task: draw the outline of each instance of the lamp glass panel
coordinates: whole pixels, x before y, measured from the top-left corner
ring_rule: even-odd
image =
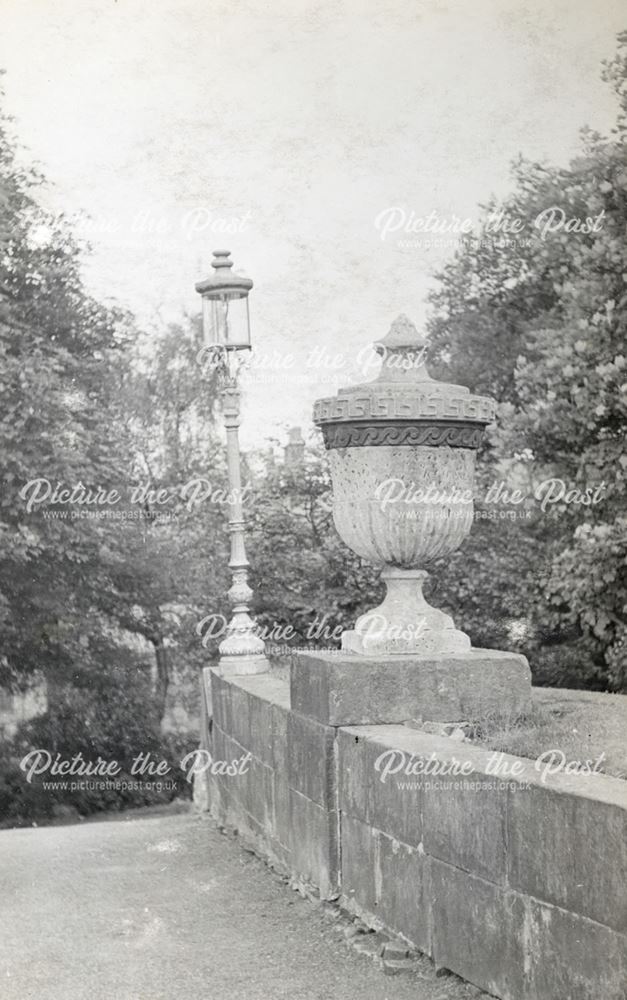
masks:
[[[250,349],[250,335],[248,297],[233,293],[228,293],[213,301],[214,326],[220,338],[217,342],[232,350]]]
[[[203,338],[206,345],[213,345],[217,343],[216,336],[217,332],[214,325],[212,302],[207,296],[203,296],[202,301]]]
[[[220,292],[222,293],[203,296],[203,333],[205,343],[209,345],[219,345],[231,350],[250,349],[250,333],[248,299],[246,295],[230,292]]]

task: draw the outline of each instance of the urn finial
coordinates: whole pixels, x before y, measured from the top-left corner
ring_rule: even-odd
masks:
[[[392,323],[389,331],[385,337],[381,340],[376,342],[375,346],[378,350],[380,346],[384,351],[379,350],[379,353],[384,353],[385,350],[395,350],[406,348],[417,350],[424,348],[426,344],[425,338],[419,334],[418,330],[412,322],[405,314],[401,313]]]
[[[393,322],[387,335],[382,339],[374,343],[375,350],[382,358],[382,366],[376,382],[391,382],[403,384],[409,382],[433,382],[425,366],[427,345],[426,338],[419,333],[415,326],[405,314],[400,314]]]

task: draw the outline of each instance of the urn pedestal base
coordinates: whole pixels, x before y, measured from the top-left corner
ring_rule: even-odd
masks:
[[[331,726],[403,723],[413,718],[433,722],[473,721],[490,715],[517,716],[528,710],[531,696],[531,674],[526,658],[519,654],[491,650],[474,649],[458,654],[439,654],[421,657],[415,655],[371,656],[366,657],[345,652],[295,653],[291,669],[291,705],[293,710]]]
[[[469,636],[455,627],[453,619],[446,613],[429,605],[422,592],[423,585],[428,576],[427,572],[417,569],[411,570],[395,567],[386,567],[380,576],[386,584],[387,591],[384,601],[377,607],[361,616],[355,624],[355,630],[343,632],[341,645],[344,652],[379,657],[391,654],[404,654],[421,657],[439,655],[458,655],[472,650]]]
[[[271,665],[264,654],[251,654],[249,655],[221,655],[218,663],[215,669],[219,672],[220,676],[238,676],[249,675],[268,672]]]

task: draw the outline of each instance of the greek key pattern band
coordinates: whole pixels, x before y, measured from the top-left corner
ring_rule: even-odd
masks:
[[[320,424],[331,422],[362,420],[370,422],[380,420],[420,420],[425,419],[435,422],[439,420],[472,421],[486,424],[494,420],[495,402],[488,397],[433,392],[414,395],[392,390],[373,389],[358,393],[354,391],[332,397],[317,400],[314,406],[314,422]]]
[[[480,445],[484,434],[484,427],[473,423],[445,421],[437,422],[382,421],[365,423],[359,422],[326,423],[321,426],[327,450],[339,448],[373,446],[414,446],[421,445],[431,447],[447,446],[457,448],[477,449]]]

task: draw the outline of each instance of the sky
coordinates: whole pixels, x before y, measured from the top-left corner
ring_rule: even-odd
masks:
[[[7,102],[26,159],[37,161],[47,176],[46,208],[77,216],[77,228],[94,247],[84,277],[94,295],[130,307],[148,330],[200,307],[193,284],[208,273],[213,249],[231,249],[236,267],[255,281],[250,304],[255,367],[246,378],[241,441],[248,448],[297,424],[310,431],[312,401],[364,376],[363,347],[383,336],[401,311],[422,327],[434,273],[454,251],[456,233],[417,237],[403,228],[414,219],[476,220],[478,204],[511,189],[510,163],[518,155],[564,165],[577,152],[582,125],[609,132],[617,116],[614,94],[600,79],[601,61],[613,57],[616,34],[627,26],[623,0],[273,0],[28,0],[0,0],[0,67],[4,67]]]

